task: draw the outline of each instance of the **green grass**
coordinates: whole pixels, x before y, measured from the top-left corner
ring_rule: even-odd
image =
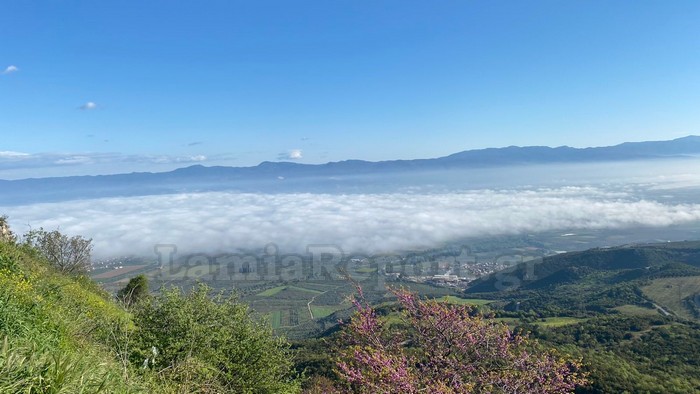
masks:
[[[299,284],[303,284],[304,288],[323,292],[325,291],[332,290],[338,288],[338,284],[337,284],[333,282],[321,282],[323,283],[316,282],[312,282],[305,281],[297,283]]]
[[[550,318],[539,319],[531,323],[533,324],[542,327],[552,328],[565,326],[579,323],[583,322],[588,319],[575,318],[573,317],[548,317]],[[517,318],[495,318],[494,321],[502,322],[511,326],[515,326],[521,323],[521,319]]]
[[[462,305],[466,305],[479,306],[486,305],[493,302],[493,300],[480,299],[470,298],[462,298],[455,296],[449,295],[442,297],[436,299],[439,301],[443,301],[451,304]]]
[[[586,321],[587,319],[568,317],[551,317],[549,318],[541,319],[532,323],[542,327],[553,328],[580,323]],[[402,323],[404,322],[400,312],[392,312],[383,317],[384,322],[388,325]],[[505,318],[495,318],[494,321],[504,323],[510,326],[515,326],[521,323],[520,318],[513,318],[507,317]]]
[[[157,274],[162,274],[163,278],[162,279],[167,281],[172,280],[182,280],[186,278],[191,280],[205,277],[211,274],[210,267],[204,265],[200,265],[189,267],[184,265],[180,266],[176,266],[171,269],[171,268],[164,267],[162,270],[152,271]]]
[[[286,286],[276,286],[278,287],[271,288],[261,292],[257,294],[257,296],[264,297],[270,297],[274,296],[288,287]]]
[[[292,285],[287,287],[290,289],[291,289],[309,293],[314,294],[320,294],[324,292],[322,291],[316,290],[303,287],[295,286]]]
[[[143,392],[146,388],[136,379],[128,382],[123,379],[123,369],[109,348],[118,339],[113,335],[116,330],[129,330],[130,315],[118,305],[93,282],[86,278],[70,278],[56,272],[33,251],[22,247],[0,242],[0,392],[14,393],[133,392],[140,385]]]
[[[274,311],[270,313],[270,315],[271,325],[273,329],[278,329],[281,325],[281,311]]]
[[[644,294],[662,307],[672,312],[681,317],[689,319],[694,319],[693,315],[684,304],[683,300],[688,297],[700,292],[700,276],[692,276],[688,277],[684,277],[662,278],[653,280],[649,285],[641,287]]]
[[[375,267],[363,267],[353,270],[358,273],[372,273],[377,272],[377,268]]]
[[[538,321],[534,324],[544,327],[560,327],[564,326],[571,325],[583,322],[588,319],[575,318],[573,317],[552,317],[548,318],[545,318],[544,321]]]
[[[629,305],[624,305],[613,308],[613,309],[618,311],[623,314],[631,316],[655,316],[659,315],[659,310],[651,308],[647,308],[635,305],[631,305],[627,304]]]
[[[311,305],[311,309],[315,319],[318,319],[326,317],[334,313],[339,310],[345,309],[348,306],[336,305],[338,306],[322,305]]]
[[[324,292],[317,290],[296,286],[290,285],[282,285],[284,286],[279,286],[272,288],[266,290],[256,294],[257,296],[262,297],[272,297],[276,295],[285,290],[294,290],[308,293],[313,294],[320,294]]]

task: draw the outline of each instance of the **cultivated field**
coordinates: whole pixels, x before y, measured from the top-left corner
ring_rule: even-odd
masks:
[[[642,287],[642,290],[646,296],[650,298],[661,307],[681,317],[691,319],[695,318],[685,303],[686,299],[700,293],[700,276],[662,278],[653,280],[649,285]]]

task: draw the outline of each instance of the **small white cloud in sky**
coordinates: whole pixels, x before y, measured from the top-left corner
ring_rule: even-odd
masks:
[[[10,74],[19,71],[19,68],[13,65],[11,65],[7,67],[0,73],[3,74]]]
[[[97,109],[98,105],[94,102],[91,101],[87,102],[78,108],[80,109],[83,110],[92,110]]]
[[[289,151],[284,153],[280,153],[278,156],[279,161],[280,160],[298,160],[303,158],[303,155],[302,150],[298,149],[293,149]]]

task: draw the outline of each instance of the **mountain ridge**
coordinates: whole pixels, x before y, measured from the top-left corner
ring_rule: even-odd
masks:
[[[350,159],[317,164],[310,164],[285,161],[264,161],[254,166],[206,166],[197,164],[164,172],[137,172],[101,175],[84,175],[57,177],[26,178],[14,180],[0,180],[0,182],[17,182],[42,179],[69,178],[114,177],[129,175],[145,175],[170,174],[198,172],[203,169],[214,170],[231,170],[248,171],[287,168],[324,168],[333,169],[350,165],[362,165],[376,167],[413,163],[422,164],[450,161],[494,159],[499,160],[482,163],[467,163],[472,165],[493,166],[516,164],[543,163],[555,161],[574,162],[586,160],[597,160],[605,158],[612,160],[627,160],[631,159],[677,157],[685,155],[700,154],[700,136],[691,135],[670,140],[656,141],[626,142],[611,146],[576,148],[565,145],[554,147],[536,145],[530,146],[517,146],[513,145],[505,147],[465,150],[448,155],[434,158],[404,159],[373,161],[357,159]],[[573,154],[578,156],[562,157],[561,153]],[[594,151],[596,155],[589,155]]]
[[[0,205],[12,205],[26,203],[105,197],[176,193],[188,191],[247,190],[258,190],[259,186],[247,187],[243,184],[254,182],[269,182],[262,189],[273,190],[283,181],[294,184],[290,191],[307,191],[313,189],[311,179],[320,179],[327,183],[337,177],[362,175],[414,173],[461,169],[473,169],[550,164],[581,163],[642,160],[660,160],[668,158],[679,158],[700,155],[700,136],[692,135],[667,141],[626,142],[614,146],[581,148],[536,146],[493,148],[461,151],[444,157],[424,159],[389,160],[374,162],[354,159],[320,164],[306,164],[286,161],[278,162],[265,161],[255,166],[242,167],[194,165],[180,168],[167,172],[139,172],[105,175],[91,175],[9,180],[0,180]]]

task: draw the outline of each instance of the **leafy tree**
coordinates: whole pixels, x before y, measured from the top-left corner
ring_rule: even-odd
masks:
[[[14,243],[16,240],[16,236],[11,230],[8,223],[8,217],[4,215],[0,216],[0,242]]]
[[[152,370],[157,379],[176,383],[185,392],[285,393],[299,392],[299,386],[293,375],[292,360],[286,340],[274,336],[269,325],[251,315],[248,307],[241,303],[233,296],[225,297],[220,293],[210,297],[210,288],[202,283],[187,294],[177,288],[162,291],[160,295],[135,305],[134,316],[137,327],[133,346],[132,363]]]
[[[118,291],[117,298],[127,306],[131,306],[147,297],[149,293],[148,280],[145,275],[138,275],[138,276],[131,278],[124,288]]]
[[[47,231],[41,228],[37,230],[32,230],[25,234],[24,238],[24,242],[39,251],[55,268],[64,273],[76,275],[86,274],[89,271],[92,248],[92,239],[86,239],[79,235],[71,237],[61,233],[57,230]]]
[[[487,320],[475,314],[470,306],[419,300],[414,294],[402,290],[394,291],[404,309],[403,314],[413,329],[399,332],[388,330],[371,307],[360,301],[355,301],[358,312],[344,330],[342,347],[340,351],[337,372],[345,386],[337,391],[351,393],[493,393],[569,393],[586,382],[577,362],[564,360],[553,351],[540,350],[536,343],[510,330],[507,325]]]

